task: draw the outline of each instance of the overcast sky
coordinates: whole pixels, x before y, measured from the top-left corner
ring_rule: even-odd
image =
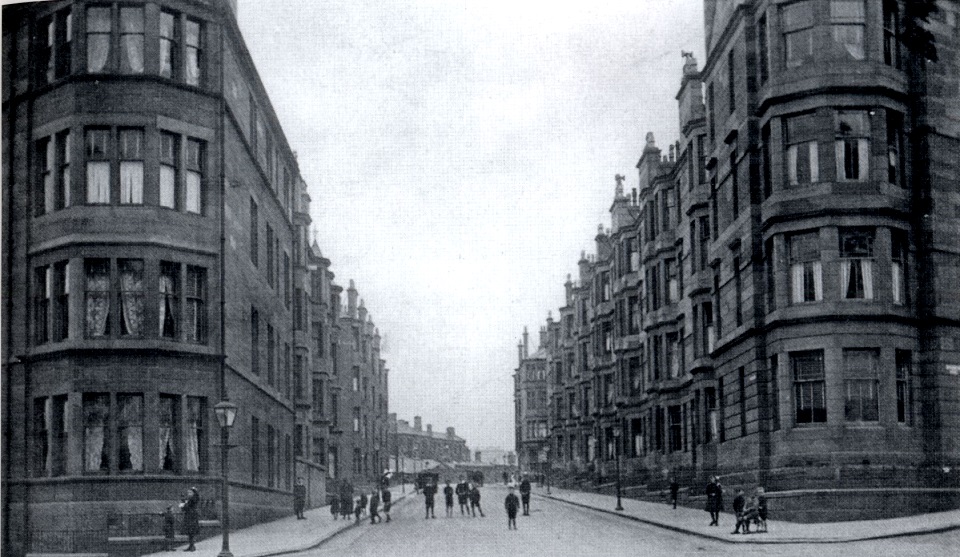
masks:
[[[676,96],[682,68],[681,50],[692,50],[703,61],[703,0],[592,2],[526,2],[522,0],[331,0],[239,0],[239,22],[248,46],[309,187],[318,242],[342,286],[353,278],[385,341],[384,354],[390,373],[390,410],[409,420],[419,414],[438,431],[452,425],[472,448],[491,445],[514,449],[512,375],[517,365],[517,344],[524,326],[529,326],[534,350],[539,327],[563,302],[563,284],[568,273],[575,274],[581,249],[591,253],[598,223],[608,226],[616,173],[626,174],[628,189],[637,183],[635,168],[646,132],[652,131],[663,149],[678,137]]]

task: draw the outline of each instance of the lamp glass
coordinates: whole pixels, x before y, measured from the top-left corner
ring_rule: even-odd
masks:
[[[222,401],[215,405],[214,409],[219,423],[221,427],[231,428],[233,426],[236,416],[238,408],[236,405],[228,401]]]

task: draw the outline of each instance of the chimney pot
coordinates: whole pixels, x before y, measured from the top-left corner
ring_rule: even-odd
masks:
[[[419,416],[415,416],[414,419],[414,428],[417,432],[422,430],[422,418]]]

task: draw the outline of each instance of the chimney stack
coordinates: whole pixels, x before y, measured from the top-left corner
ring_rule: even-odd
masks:
[[[526,325],[523,332],[523,357],[526,358],[529,354],[529,337]]]
[[[432,424],[427,424],[426,429],[427,434],[430,436],[432,436]]]
[[[417,432],[422,430],[422,418],[419,416],[415,416],[414,419],[414,428]]]
[[[352,318],[356,318],[357,312],[357,292],[353,278],[349,282],[349,286],[347,291],[348,299],[347,317]]]
[[[446,427],[447,435],[450,439],[456,437],[455,431],[454,427]]]

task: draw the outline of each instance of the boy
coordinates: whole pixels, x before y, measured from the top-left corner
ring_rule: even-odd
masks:
[[[378,491],[375,487],[370,494],[369,504],[370,520],[371,524],[375,524],[382,521],[382,520],[379,514],[380,496]]]
[[[514,493],[514,489],[512,485],[509,488],[509,492],[505,499],[505,507],[508,518],[508,530],[512,529],[517,530],[516,522],[516,518],[519,505],[519,501],[517,497]]]
[[[747,533],[748,529],[748,525],[744,519],[745,498],[742,489],[736,489],[736,496],[733,502],[733,508],[736,518],[735,530],[730,534],[739,534],[742,525],[744,528],[744,533]]]
[[[445,508],[447,517],[451,517],[453,512],[454,490],[451,486],[449,480],[447,480],[443,491],[445,498]]]

